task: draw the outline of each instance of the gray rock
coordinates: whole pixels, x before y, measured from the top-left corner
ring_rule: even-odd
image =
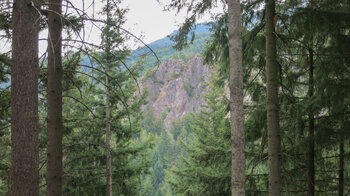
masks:
[[[204,104],[203,98],[205,91],[205,81],[208,81],[210,73],[210,69],[208,65],[203,65],[203,58],[195,55],[186,62],[174,59],[169,61],[164,62],[158,67],[158,71],[153,76],[146,79],[142,85],[143,88],[147,88],[149,92],[147,99],[149,103],[143,108],[150,108],[153,112],[154,116],[159,119],[164,115],[165,115],[164,123],[167,130],[171,130],[172,122],[180,122],[182,118],[185,114],[199,112],[201,108],[200,106]]]

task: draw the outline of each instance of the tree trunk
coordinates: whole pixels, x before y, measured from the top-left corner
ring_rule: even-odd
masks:
[[[110,142],[111,134],[111,120],[110,101],[110,93],[108,88],[109,86],[109,79],[107,75],[106,76],[106,120],[106,148],[107,158],[106,156],[107,162],[106,174],[107,188],[107,196],[112,196],[112,174],[111,155],[111,146]],[[110,71],[108,64],[106,67],[106,73],[109,73]]]
[[[231,131],[232,153],[232,167],[231,186],[232,196],[238,196],[245,195],[245,144],[244,123],[243,100],[243,79],[242,56],[242,42],[241,27],[240,4],[240,0],[228,0],[228,26],[229,46],[230,68],[230,76],[229,80],[230,90],[230,97],[231,101],[230,105],[231,113]]]
[[[339,173],[338,190],[338,194],[339,196],[343,196],[344,194],[344,133],[345,132],[341,131],[340,136],[340,141],[339,148],[340,152],[339,157]]]
[[[62,27],[62,22],[60,17],[61,9],[61,0],[50,0],[49,3],[48,27],[49,25],[48,54],[48,76],[47,99],[47,111],[48,115],[47,120],[47,170],[46,178],[47,186],[47,195],[51,196],[56,195],[62,195],[62,141],[63,133],[62,110],[62,75],[63,73],[61,51],[62,41],[61,37]]]
[[[265,34],[266,38],[266,68],[267,82],[266,86],[267,90],[267,118],[268,140],[268,148],[269,186],[269,195],[274,196],[280,196],[280,186],[281,182],[280,177],[280,153],[281,149],[280,145],[280,137],[279,116],[278,95],[277,72],[278,68],[277,64],[277,60],[276,41],[274,33],[274,21],[273,21],[275,14],[275,0],[266,0],[266,12],[265,16],[266,20],[266,30]]]
[[[315,178],[314,159],[315,154],[314,143],[314,128],[315,130],[314,121],[314,117],[313,112],[312,105],[310,105],[309,114],[308,113],[309,127],[309,140],[308,161],[308,196],[314,196],[315,188]],[[314,86],[313,77],[314,64],[313,57],[313,51],[311,48],[309,51],[309,93],[308,91],[310,102],[313,96],[313,90]]]
[[[110,142],[111,138],[111,115],[110,100],[109,79],[108,74],[110,73],[111,55],[111,48],[112,42],[110,33],[111,11],[109,5],[109,0],[107,0],[106,14],[107,16],[106,34],[106,46],[105,50],[106,54],[106,60],[105,69],[106,73],[105,77],[106,87],[106,195],[108,196],[112,196],[112,171],[111,158],[112,160],[111,153],[111,146]]]
[[[11,140],[12,144],[11,161],[11,196],[35,196],[39,195],[39,171],[38,167],[39,163],[38,138],[38,76],[39,72],[38,65],[38,50],[39,14],[35,7],[38,1],[34,0],[14,0],[13,9],[13,16],[12,57],[11,80]]]

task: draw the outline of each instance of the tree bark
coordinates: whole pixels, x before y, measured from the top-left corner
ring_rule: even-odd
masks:
[[[278,95],[277,72],[278,68],[277,64],[277,60],[276,39],[274,33],[274,28],[275,4],[275,0],[266,0],[266,11],[265,15],[266,21],[266,30],[265,34],[266,38],[266,68],[267,82],[266,86],[267,90],[267,118],[268,140],[268,148],[269,186],[269,195],[274,196],[279,196],[281,183],[280,176],[280,153],[281,149],[280,145],[280,137],[279,116]]]
[[[231,104],[230,102],[231,116],[231,131],[232,153],[232,165],[231,188],[232,196],[240,196],[245,195],[245,144],[244,123],[243,100],[243,79],[242,56],[242,42],[241,27],[240,4],[240,0],[228,0],[228,25],[229,47],[230,69],[230,79],[229,77],[230,94]]]
[[[312,105],[310,105],[309,114],[308,113],[309,127],[309,140],[308,161],[308,195],[310,196],[314,196],[315,192],[315,177],[314,158],[315,154],[314,143],[314,131],[315,127],[314,122],[314,116],[313,112]],[[313,55],[313,51],[311,48],[309,51],[309,93],[308,91],[310,102],[312,98],[314,91],[314,85],[313,74],[314,66]]]
[[[46,176],[47,188],[47,195],[53,196],[56,195],[62,195],[62,142],[63,132],[62,109],[62,77],[63,73],[61,52],[62,44],[61,34],[62,30],[61,10],[62,0],[50,0],[49,3],[48,24],[49,28],[48,51],[48,76],[47,99],[47,150],[47,172]]]
[[[38,76],[39,72],[38,65],[38,50],[39,14],[35,7],[39,1],[36,0],[14,0],[13,9],[12,63],[11,72],[11,140],[12,144],[11,161],[11,196],[34,196],[39,195],[39,171],[38,167],[39,163],[38,138]]]

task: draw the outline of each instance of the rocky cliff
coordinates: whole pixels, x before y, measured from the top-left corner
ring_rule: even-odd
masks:
[[[205,86],[205,81],[207,81],[210,73],[209,66],[203,64],[203,59],[196,55],[185,62],[181,60],[175,59],[164,62],[159,66],[157,72],[149,72],[146,74],[142,84],[143,88],[147,88],[149,93],[147,99],[149,103],[144,108],[144,110],[151,109],[155,117],[159,119],[163,118],[166,129],[169,130],[172,125],[172,122],[179,121],[186,114],[194,112],[199,112],[201,104],[204,104],[203,98]]]

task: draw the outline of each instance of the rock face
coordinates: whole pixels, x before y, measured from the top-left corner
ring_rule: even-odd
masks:
[[[159,67],[157,72],[145,76],[143,84],[142,83],[143,88],[147,88],[149,93],[147,99],[148,103],[144,108],[144,110],[151,109],[155,117],[164,119],[164,123],[167,130],[171,128],[173,122],[180,121],[185,114],[195,112],[199,112],[200,106],[204,104],[203,97],[205,90],[205,81],[208,81],[210,73],[209,66],[203,64],[203,58],[196,56],[191,58],[186,62],[175,59],[162,63]]]

